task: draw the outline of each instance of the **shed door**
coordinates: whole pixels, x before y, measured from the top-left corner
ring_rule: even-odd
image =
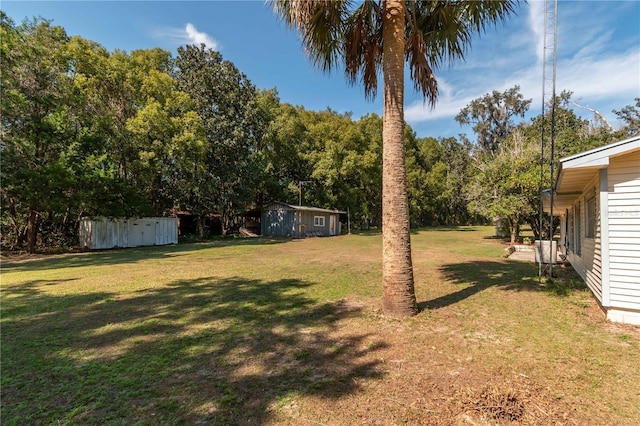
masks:
[[[329,234],[332,235],[336,235],[336,219],[335,215],[330,215],[330,223]]]
[[[130,221],[128,230],[129,240],[128,246],[133,247],[151,245],[155,245],[155,221],[153,220],[138,219]]]
[[[143,226],[142,245],[145,246],[155,245],[156,233],[156,225],[155,220],[144,220],[142,224]]]

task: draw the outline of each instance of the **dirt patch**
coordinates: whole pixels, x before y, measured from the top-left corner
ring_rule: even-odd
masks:
[[[575,415],[576,407],[566,403],[550,397],[550,389],[541,387],[525,377],[520,376],[512,380],[501,381],[493,379],[481,388],[469,387],[458,392],[455,404],[451,407],[461,412],[455,418],[464,420],[470,424],[488,424],[505,425],[522,424],[541,425],[545,424],[562,425],[577,424],[573,419]]]
[[[451,351],[454,329],[441,325],[434,325],[434,320],[424,313],[411,320],[397,321],[384,318],[376,308],[368,308],[360,315],[341,320],[326,337],[334,341],[346,340],[354,330],[369,337],[370,342],[364,341],[358,361],[364,363],[378,363],[370,377],[360,376],[349,379],[355,384],[355,391],[338,399],[304,395],[296,396],[272,411],[274,415],[267,424],[306,424],[337,425],[356,424],[379,425],[413,424],[420,425],[570,425],[601,424],[599,419],[583,419],[578,413],[579,399],[558,394],[556,383],[515,373],[467,356],[460,349]],[[386,343],[370,351],[376,341]]]
[[[595,301],[593,304],[594,306],[593,311],[599,313],[603,321],[606,321],[604,328],[612,334],[617,335],[624,340],[635,340],[640,341],[640,326],[627,324],[614,323],[604,320],[604,315]]]

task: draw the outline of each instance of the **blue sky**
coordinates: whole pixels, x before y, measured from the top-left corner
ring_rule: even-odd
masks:
[[[2,0],[0,8],[18,23],[26,17],[40,16],[64,27],[69,35],[78,35],[98,42],[109,50],[127,50],[160,47],[175,53],[179,45],[203,42],[221,52],[224,58],[230,60],[260,89],[277,87],[281,101],[315,110],[329,108],[341,112],[352,112],[355,119],[369,112],[381,114],[382,104],[380,95],[373,101],[366,101],[361,86],[348,86],[341,71],[326,74],[313,67],[305,55],[297,34],[276,19],[270,7],[261,1],[197,1],[191,2],[159,1],[103,1],[47,2]],[[516,16],[474,40],[464,62],[459,62],[437,71],[440,93],[436,108],[431,110],[407,81],[405,118],[420,137],[447,137],[470,132],[469,127],[460,127],[453,118],[470,101],[494,90],[503,91],[517,84],[525,97],[534,99],[528,116],[539,114],[542,94],[542,68],[543,2],[533,0],[519,6]],[[612,111],[634,103],[634,97],[640,97],[640,1],[561,1],[558,9],[557,66],[556,91],[572,90],[574,102],[600,111],[614,126],[619,125]],[[575,107],[576,112],[588,119],[594,115],[589,111]]]

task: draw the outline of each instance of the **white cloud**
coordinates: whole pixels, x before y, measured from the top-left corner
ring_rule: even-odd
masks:
[[[489,43],[493,51],[479,44],[467,63],[457,67],[439,78],[440,95],[434,111],[420,100],[407,99],[405,116],[410,125],[441,119],[451,119],[472,100],[494,90],[503,91],[516,85],[520,86],[520,91],[526,99],[533,99],[530,112],[537,115],[542,102],[543,6],[542,2],[532,1],[529,7],[529,12],[521,27],[511,31],[507,36],[518,40],[509,47],[493,39]],[[594,108],[612,119],[611,107],[619,109],[631,103],[640,91],[640,47],[636,44],[626,49],[621,49],[625,42],[615,38],[605,24],[593,25],[594,17],[584,16],[584,10],[567,10],[583,19],[562,20],[563,14],[560,10],[559,22],[556,94],[568,89],[573,92],[572,100]],[[525,37],[529,37],[526,44],[520,43]]]
[[[198,31],[196,27],[191,23],[187,23],[184,28],[164,28],[157,31],[155,35],[159,38],[167,40],[173,44],[180,45],[190,45],[194,44],[198,46],[203,43],[208,48],[215,50],[220,50],[220,45],[215,39],[205,32]]]
[[[541,64],[543,57],[544,38],[545,26],[544,12],[545,6],[545,1],[532,1],[529,8],[528,21],[529,29],[533,34],[534,47],[537,58],[537,62]]]
[[[596,100],[622,96],[630,96],[640,93],[640,48],[636,48],[620,54],[586,60],[580,57],[568,59],[560,64],[561,73],[558,77],[558,86],[572,90],[576,95],[590,98]]]
[[[436,106],[433,110],[428,103],[425,103],[420,99],[414,101],[405,108],[405,118],[407,122],[414,123],[456,116],[462,108],[467,105],[470,101],[476,97],[472,95],[466,95],[460,91],[454,91],[452,86],[443,79],[438,79],[439,94]]]
[[[185,32],[189,41],[189,44],[194,44],[198,45],[203,44],[210,49],[217,50],[218,44],[211,36],[203,32],[199,32],[193,24],[187,23],[185,28]]]

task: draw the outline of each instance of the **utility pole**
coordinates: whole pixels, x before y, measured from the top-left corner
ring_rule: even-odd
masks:
[[[299,194],[298,205],[300,208],[302,205],[302,188],[303,184],[310,183],[310,181],[298,181],[298,190]],[[303,226],[304,226],[301,222],[302,216],[300,211],[297,212],[298,232],[298,236],[301,237],[303,236]]]
[[[298,206],[302,206],[302,188],[303,184],[309,183],[312,181],[299,181],[298,183],[299,197],[299,201]]]

